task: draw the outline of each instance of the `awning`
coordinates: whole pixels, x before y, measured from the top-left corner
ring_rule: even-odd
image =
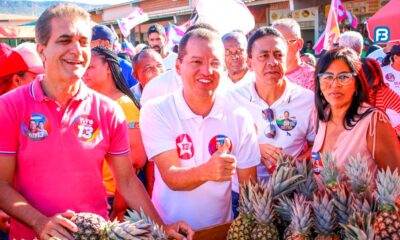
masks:
[[[0,39],[22,39],[20,38],[28,39],[30,38],[31,39],[35,38],[35,27],[33,26],[8,26],[6,27],[0,27]]]

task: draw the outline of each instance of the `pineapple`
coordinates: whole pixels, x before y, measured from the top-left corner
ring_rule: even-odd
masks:
[[[257,222],[256,225],[252,231],[250,239],[255,240],[279,240],[279,234],[277,229],[273,222],[274,213],[272,207],[272,193],[270,189],[268,189],[263,192],[255,192],[253,189],[254,197],[254,201],[253,205],[254,207],[254,211],[253,215]]]
[[[145,214],[142,208],[140,215],[138,212],[129,210],[127,211],[128,215],[125,219],[126,222],[135,223],[139,221],[143,221],[143,223],[148,224],[151,226],[150,231],[153,238],[157,240],[167,240],[168,238],[165,232],[164,231],[162,226],[160,226],[147,216]]]
[[[368,192],[372,192],[374,189],[374,176],[369,170],[367,162],[364,158],[361,158],[359,154],[358,154],[356,158],[350,157],[347,165],[345,165],[345,172],[349,180],[352,190],[352,192],[358,194]]]
[[[292,200],[288,197],[284,195],[278,199],[276,204],[274,204],[274,208],[277,213],[278,213],[274,218],[274,222],[277,227],[278,230],[280,235],[283,236],[285,232],[291,221],[291,217],[292,213],[291,207],[293,204]]]
[[[346,224],[348,223],[348,219],[353,212],[352,203],[352,197],[348,189],[347,185],[340,183],[341,184],[337,184],[337,188],[335,192],[334,193],[334,197],[333,201],[335,206],[335,210],[337,218],[337,221],[342,224]]]
[[[140,216],[138,213],[129,211],[130,216],[127,221],[120,223],[117,221],[112,222],[106,221],[99,215],[90,213],[79,213],[74,215],[71,219],[78,227],[78,232],[74,233],[70,232],[74,239],[81,240],[89,239],[90,240],[142,240],[146,239],[153,240],[166,240],[168,239],[162,229],[150,219],[142,213]]]
[[[315,229],[318,234],[315,240],[333,240],[340,239],[340,237],[334,233],[337,226],[334,210],[334,205],[332,200],[328,193],[324,192],[323,194],[315,194],[313,199],[312,206],[315,218]]]
[[[312,222],[311,209],[309,204],[306,200],[304,196],[299,194],[295,194],[292,207],[291,206],[292,211],[291,224],[289,225],[287,234],[290,235],[285,239],[290,240],[311,240],[311,232]]]
[[[255,221],[253,215],[254,210],[253,205],[254,198],[253,195],[253,188],[258,188],[257,184],[253,184],[250,182],[242,186],[241,186],[239,206],[238,211],[239,211],[239,215],[232,223],[229,229],[227,239],[230,240],[246,240],[250,239],[250,235],[255,225]]]
[[[286,166],[282,164],[280,164],[274,172],[270,178],[268,184],[268,188],[272,190],[273,195],[273,199],[279,198],[281,195],[285,195],[290,193],[294,191],[298,185],[304,182],[305,180],[302,175],[296,174],[296,170],[294,167],[290,166]]]
[[[81,212],[83,213],[78,213],[74,215],[71,219],[72,222],[76,224],[78,228],[78,232],[75,233],[71,232],[71,235],[76,239],[84,240],[88,239],[93,240],[99,240],[104,238],[105,234],[105,229],[107,224],[106,220],[102,217],[96,214],[85,212]]]
[[[349,224],[343,225],[341,224],[344,231],[345,239],[352,240],[374,240],[374,230],[372,224],[372,213],[367,214],[367,215],[356,213],[354,213],[349,219]]]
[[[396,207],[395,202],[396,198],[400,195],[400,179],[397,169],[392,173],[388,167],[386,171],[382,170],[379,171],[377,177],[376,182],[378,199],[379,203],[379,210],[374,222],[375,237],[377,240],[384,239],[400,239],[400,215]]]
[[[342,180],[342,176],[339,172],[338,168],[336,166],[336,160],[335,160],[330,152],[324,152],[326,153],[321,153],[321,160],[323,164],[323,168],[320,175],[322,177],[323,185],[322,189],[326,188],[330,191],[336,191],[337,184]]]
[[[297,186],[297,192],[298,192],[305,196],[307,201],[311,201],[313,198],[313,194],[316,189],[317,188],[316,183],[314,176],[314,170],[311,161],[295,161],[297,174],[298,174],[302,175],[305,180],[306,181],[302,183]]]

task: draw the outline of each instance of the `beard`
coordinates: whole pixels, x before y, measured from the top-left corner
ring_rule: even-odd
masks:
[[[161,46],[155,45],[151,47],[151,48],[161,54],[162,48]]]

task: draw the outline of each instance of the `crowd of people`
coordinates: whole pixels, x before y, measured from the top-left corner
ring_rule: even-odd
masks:
[[[86,11],[72,4],[59,4],[48,8],[38,19],[36,27],[36,43],[25,43],[15,48],[0,43],[0,56],[0,233],[12,239],[73,239],[69,231],[77,231],[77,227],[70,219],[76,212],[93,212],[107,219],[123,219],[126,209],[142,210],[165,229],[169,237],[177,239],[192,239],[195,230],[230,221],[236,216],[240,196],[239,185],[255,179],[268,180],[280,156],[312,162],[320,168],[320,153],[332,152],[339,170],[344,171],[349,156],[361,155],[372,171],[388,167],[394,169],[400,167],[400,42],[393,42],[371,53],[369,58],[362,58],[363,38],[359,33],[351,31],[342,34],[337,46],[325,51],[316,60],[308,40],[305,50],[299,24],[294,19],[281,19],[268,26],[256,28],[249,37],[238,29],[222,35],[209,24],[197,23],[188,28],[180,42],[176,53],[166,47],[166,34],[163,25],[153,24],[147,30],[148,46],[139,46],[126,53],[115,51],[116,36],[107,26],[94,24]]]

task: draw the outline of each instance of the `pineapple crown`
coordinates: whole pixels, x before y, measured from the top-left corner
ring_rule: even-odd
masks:
[[[330,152],[323,152],[325,153],[321,153],[321,159],[323,164],[323,168],[321,172],[321,174],[324,184],[329,188],[334,188],[337,184],[338,182],[342,180],[342,178],[341,174],[340,174],[336,164],[336,160]]]
[[[318,193],[314,194],[312,205],[313,210],[315,218],[315,228],[318,233],[323,234],[328,234],[332,233],[337,226],[336,218],[334,210],[334,205],[332,197],[325,191],[326,192]]]
[[[277,202],[274,206],[274,208],[279,214],[284,221],[288,222],[292,221],[291,220],[292,211],[291,210],[292,202],[290,198],[286,196],[281,196],[277,201]]]
[[[391,171],[388,166],[385,172],[385,170],[379,170],[377,175],[376,182],[377,190],[376,194],[381,207],[384,208],[393,208],[395,205],[395,198],[399,196],[400,194],[400,178],[398,174],[398,170],[397,169],[392,172]]]
[[[286,166],[281,164],[277,166],[276,170],[272,175],[269,180],[268,184],[268,188],[272,189],[273,194],[273,198],[275,199],[282,195],[288,194],[296,189],[297,185],[303,183],[305,180],[302,175],[300,175],[296,174],[296,170],[294,167],[290,166]]]
[[[292,212],[291,223],[289,227],[293,234],[294,235],[309,235],[311,232],[311,228],[313,224],[310,205],[306,200],[304,196],[300,194],[295,194],[293,202],[291,209]]]
[[[271,223],[274,215],[274,212],[272,208],[272,198],[273,192],[269,189],[265,189],[265,191],[257,191],[253,188],[253,193],[255,197],[254,200],[254,211],[253,215],[256,220],[261,223]]]
[[[367,192],[365,192],[361,194],[356,194],[352,193],[352,207],[354,210],[354,212],[359,212],[363,214],[367,214],[371,212],[376,212],[378,208],[378,206],[377,199],[375,194],[370,194]]]
[[[353,211],[352,204],[352,197],[349,191],[347,186],[343,183],[339,183],[337,186],[336,190],[334,193],[334,197],[333,201],[335,206],[335,211],[337,216],[337,220],[339,223],[346,224],[348,223],[348,219],[350,215],[351,215]]]
[[[241,213],[245,214],[250,215],[254,212],[253,201],[254,201],[253,188],[258,187],[258,185],[257,183],[253,184],[250,180],[249,182],[245,184],[240,186],[241,191],[239,192],[241,193],[240,195],[238,211]]]
[[[296,168],[297,174],[298,174],[302,175],[305,180],[305,182],[299,184],[297,187],[296,191],[304,195],[308,201],[311,201],[313,197],[313,194],[316,188],[317,188],[317,184],[314,175],[314,170],[311,161],[296,161]]]
[[[367,191],[371,189],[374,189],[374,178],[373,174],[369,171],[368,165],[366,159],[361,157],[358,153],[356,157],[349,157],[347,166],[346,164],[345,167],[345,171],[352,189],[354,193],[361,193]]]
[[[162,226],[160,226],[156,223],[144,213],[143,209],[141,208],[140,210],[140,214],[137,212],[133,210],[127,210],[128,216],[125,217],[125,221],[133,223],[142,221],[144,224],[148,224],[152,227],[150,229],[152,235],[154,239],[159,240],[169,239],[164,231]]]
[[[373,240],[375,239],[375,235],[374,230],[372,223],[372,213],[367,214],[365,215],[357,213],[354,213],[349,219],[349,223],[347,224],[340,224],[341,226],[344,230],[344,234],[347,240]]]

